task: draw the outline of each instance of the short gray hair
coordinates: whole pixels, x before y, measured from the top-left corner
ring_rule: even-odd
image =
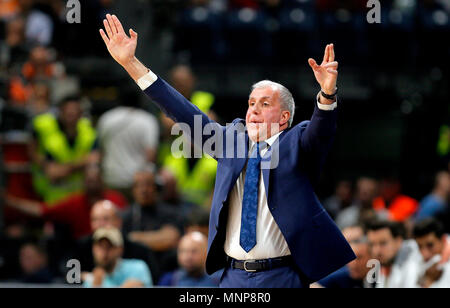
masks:
[[[268,80],[262,80],[252,85],[251,90],[252,92],[254,89],[261,88],[265,88],[269,87],[276,88],[279,92],[279,94],[281,106],[284,110],[288,110],[290,113],[290,117],[288,121],[288,126],[289,128],[292,124],[293,120],[295,111],[295,104],[294,99],[290,91],[284,86],[278,83]]]

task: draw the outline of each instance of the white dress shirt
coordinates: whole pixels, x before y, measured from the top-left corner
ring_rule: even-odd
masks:
[[[224,247],[225,253],[229,256],[238,260],[247,260],[273,258],[292,254],[291,253],[286,241],[274,219],[269,209],[266,194],[262,173],[262,170],[260,174],[258,197],[258,204],[256,230],[256,245],[247,253],[240,245],[240,233],[242,205],[246,167],[244,167],[236,182],[236,183],[229,196],[229,208]],[[151,72],[140,78],[137,83],[143,91],[157,80],[157,76]],[[337,101],[329,105],[319,103],[318,96],[317,99],[318,108],[322,110],[334,110],[337,106]],[[268,146],[272,146],[282,132],[279,133],[265,140]],[[262,158],[267,153],[268,147],[261,150]],[[250,152],[255,144],[250,141]]]

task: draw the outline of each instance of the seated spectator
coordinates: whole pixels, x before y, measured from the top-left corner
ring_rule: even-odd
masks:
[[[368,262],[370,258],[370,255],[366,237],[363,229],[360,225],[350,226],[343,230],[343,234],[349,243],[357,258],[337,271],[324,278],[311,287],[339,288],[362,288],[368,285],[366,278],[366,276],[370,269],[368,266]]]
[[[445,256],[445,252],[450,245],[450,240],[447,234],[444,233],[443,225],[438,221],[432,218],[428,218],[419,222],[414,226],[413,233],[415,239],[419,247],[420,252],[422,256],[422,261],[420,265],[420,270],[417,282],[419,286],[426,288],[450,288],[450,263],[447,256]]]
[[[335,194],[325,200],[323,204],[325,209],[327,210],[331,217],[335,218],[338,213],[348,207],[352,204],[353,198],[352,185],[350,181],[343,180],[338,182],[336,186]]]
[[[91,273],[83,273],[82,277],[85,287],[148,287],[152,286],[152,276],[145,262],[141,260],[129,259],[122,259],[123,251],[123,240],[121,232],[115,228],[100,228],[94,233],[92,251],[94,257],[95,267]]]
[[[183,236],[178,247],[178,262],[180,267],[178,270],[164,274],[159,283],[160,286],[187,287],[218,287],[218,281],[213,281],[211,277],[206,274],[205,268],[207,248],[207,244],[208,244],[206,236],[200,232],[194,231]]]
[[[30,242],[23,245],[20,249],[20,254],[19,258],[22,271],[23,274],[20,281],[26,283],[33,283],[37,284],[50,283],[53,281],[53,276],[48,267],[47,254],[45,250],[37,244]]]
[[[414,240],[404,240],[405,234],[404,226],[399,223],[387,221],[380,221],[376,220],[369,224],[367,228],[367,235],[371,258],[376,259],[380,262],[381,268],[380,273],[377,273],[376,281],[374,287],[381,288],[399,288],[414,287],[418,271],[418,266],[420,259],[420,254],[417,245]]]
[[[101,228],[116,228],[120,230],[122,227],[122,218],[120,214],[119,209],[114,203],[108,200],[102,200],[95,203],[92,207],[90,214],[91,228],[93,232]],[[151,271],[153,279],[157,281],[159,274],[159,267],[153,252],[146,246],[131,241],[125,237],[123,240],[123,259],[136,259],[145,261]],[[69,259],[75,258],[79,260],[83,271],[92,271],[95,265],[93,261],[92,249],[93,239],[92,234],[78,240],[77,247]]]
[[[450,174],[446,171],[441,171],[436,175],[434,187],[431,193],[424,197],[421,202],[419,209],[415,216],[415,220],[419,221],[426,218],[435,217],[443,213],[447,210],[449,197],[450,197]]]
[[[133,196],[135,203],[124,213],[123,228],[124,232],[130,240],[144,245],[148,247],[156,253],[161,269],[167,271],[176,267],[176,248],[181,235],[183,232],[183,219],[171,205],[158,202],[154,175],[151,170],[144,170],[136,173],[134,177]]]
[[[83,180],[82,171],[86,164],[99,161],[100,157],[97,148],[97,138],[95,129],[88,118],[84,117],[80,97],[74,96],[64,97],[60,103],[58,117],[48,112],[33,118],[33,132],[34,138],[30,145],[30,155],[34,165],[32,169],[33,177],[33,184],[36,191],[49,206],[74,193],[82,191]]]
[[[157,119],[152,114],[139,108],[138,99],[133,90],[131,93],[126,92],[121,94],[121,101],[123,105],[112,109],[104,113],[99,119],[97,128],[102,152],[102,161],[103,177],[106,184],[110,188],[121,191],[130,201],[132,198],[131,193],[133,182],[133,177],[135,173],[147,165],[155,163],[157,151],[159,135],[159,128]]]
[[[341,210],[337,215],[335,221],[339,228],[344,229],[345,227],[354,225],[360,223],[364,224],[366,222],[371,220],[375,218],[376,214],[372,207],[373,200],[377,195],[377,182],[373,179],[366,177],[362,177],[357,180],[357,189],[354,202],[348,207]]]
[[[418,206],[418,202],[414,199],[408,196],[401,194],[401,190],[399,181],[395,179],[391,178],[386,178],[381,181],[380,190],[380,196],[379,196],[373,200],[373,207],[377,212],[377,214],[385,219],[398,222],[404,222],[410,218],[417,210]]]
[[[120,193],[114,191],[105,189],[102,183],[100,171],[100,167],[96,164],[90,164],[85,167],[84,176],[84,192],[82,193],[73,195],[64,200],[57,203],[50,207],[44,203],[18,198],[11,196],[6,196],[6,204],[15,209],[28,215],[63,224],[69,227],[73,239],[78,239],[91,233],[90,213],[92,205],[99,200],[109,200],[123,209],[128,203]]]

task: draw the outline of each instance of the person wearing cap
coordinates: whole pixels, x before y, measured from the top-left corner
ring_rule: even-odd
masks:
[[[131,259],[122,259],[123,249],[123,240],[121,232],[115,228],[101,228],[96,230],[93,236],[93,244],[92,249],[94,260],[96,266],[91,273],[83,273],[84,287],[150,287],[153,285],[151,273],[145,262],[141,260]]]

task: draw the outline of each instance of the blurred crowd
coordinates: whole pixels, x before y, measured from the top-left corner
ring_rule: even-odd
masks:
[[[84,95],[76,75],[66,74],[65,57],[91,55],[103,56],[105,51],[97,31],[104,15],[114,4],[113,0],[81,1],[84,21],[79,27],[65,23],[65,1],[0,0],[0,144],[1,148],[0,267],[0,282],[29,283],[67,283],[68,260],[78,260],[81,267],[81,284],[87,287],[110,286],[165,286],[212,287],[219,285],[220,272],[208,277],[204,269],[206,254],[210,203],[215,183],[216,161],[210,157],[180,158],[171,151],[173,121],[162,114],[150,111],[127,89],[119,88],[120,103],[94,117],[92,113],[92,97]],[[445,162],[437,173],[429,194],[418,200],[403,194],[398,179],[391,177],[377,179],[365,176],[338,182],[332,197],[320,196],[326,209],[342,230],[359,258],[318,284],[324,287],[367,287],[368,259],[379,259],[383,278],[375,286],[450,286],[448,233],[450,229],[450,214],[448,208],[450,193],[449,163],[450,135],[447,127],[439,144]],[[256,46],[264,57],[290,57],[304,47],[296,46],[281,51],[265,50],[270,46],[286,46],[286,44],[266,44],[268,30],[279,40],[287,39],[286,33],[311,34],[317,23],[331,30],[356,18],[352,29],[358,29],[358,19],[366,12],[365,1],[253,0],[176,1],[179,13],[174,26],[176,37],[174,56],[189,51],[191,63],[210,59],[247,60],[244,46]],[[217,122],[221,115],[214,112],[215,95],[198,88],[193,70],[185,64],[172,67],[167,75],[170,82],[179,92]],[[449,12],[449,1],[406,1],[383,1],[383,9],[398,10],[402,16],[414,16],[413,30],[420,23],[435,30],[444,25],[437,12]],[[431,14],[433,23],[427,25],[425,11]],[[397,22],[399,30],[411,25]],[[332,14],[339,5],[339,14]]]

